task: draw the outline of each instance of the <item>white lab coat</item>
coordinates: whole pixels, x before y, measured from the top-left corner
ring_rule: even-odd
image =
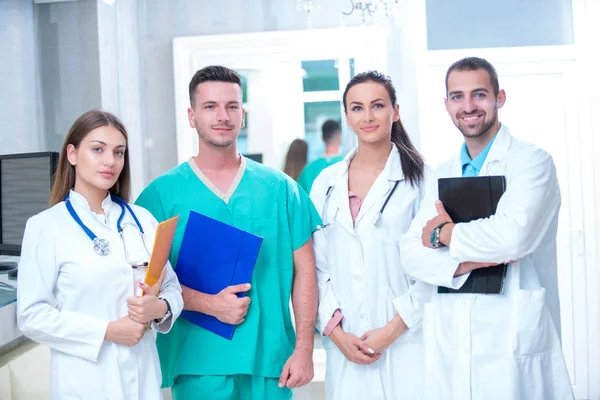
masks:
[[[354,226],[350,212],[348,190],[348,167],[357,150],[350,152],[343,161],[325,169],[313,183],[311,197],[326,226],[313,234],[317,268],[319,292],[317,326],[321,333],[337,308],[345,315],[341,323],[343,330],[359,337],[371,329],[383,327],[398,313],[410,328],[382,354],[381,359],[370,365],[360,365],[349,361],[328,337],[323,337],[323,345],[327,353],[326,390],[327,400],[377,400],[420,399],[423,372],[422,335],[421,330],[422,304],[431,297],[431,286],[419,282],[415,284],[404,274],[400,263],[399,242],[417,211],[423,192],[422,187],[412,187],[403,175],[398,151],[394,145],[384,169],[377,178],[363,202]],[[387,205],[377,226],[372,223],[396,181],[401,181]],[[326,194],[331,186],[328,204],[325,208]]]
[[[171,266],[167,264],[160,295],[169,302],[173,313],[173,318],[147,332],[136,346],[130,347],[104,340],[108,322],[127,315],[127,298],[134,295],[134,280],[143,280],[144,270],[134,270],[126,261],[123,243],[117,231],[117,221],[122,209],[108,197],[103,202],[104,216],[93,213],[84,197],[72,191],[70,197],[72,205],[83,223],[99,237],[110,242],[111,254],[102,258],[94,252],[92,241],[70,215],[64,201],[29,219],[25,231],[19,268],[17,296],[17,313],[18,325],[25,335],[51,349],[50,398],[63,400],[70,399],[151,400],[160,399],[161,372],[155,342],[155,330],[166,333],[183,308],[180,284]],[[131,205],[145,232],[148,251],[152,250],[157,222],[146,209]],[[121,226],[140,232],[127,210]],[[137,233],[135,244],[142,244],[141,236]],[[133,244],[127,249],[132,253],[137,252]]]
[[[554,164],[550,155],[535,146],[513,138],[502,124],[479,175],[502,175],[506,177],[507,188],[499,203],[495,216],[455,226],[449,248],[431,249],[422,245],[421,232],[425,223],[436,215],[434,203],[438,196],[437,178],[462,176],[462,167],[459,154],[439,167],[428,182],[426,194],[419,212],[402,242],[401,253],[405,272],[414,278],[435,285],[459,288],[469,276],[452,277],[459,263],[467,261],[499,263],[513,261],[508,267],[503,295],[453,294],[435,294],[425,308],[423,322],[425,353],[425,399],[477,400],[510,399],[534,400],[573,399],[573,394],[561,349],[559,301],[558,297],[556,239],[560,201],[560,193]]]

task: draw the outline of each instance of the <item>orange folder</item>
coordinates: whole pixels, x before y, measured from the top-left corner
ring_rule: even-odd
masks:
[[[157,226],[155,238],[152,251],[146,273],[144,283],[151,287],[156,295],[158,295],[162,284],[164,268],[168,260],[175,232],[179,218],[179,216],[175,216],[161,223]]]

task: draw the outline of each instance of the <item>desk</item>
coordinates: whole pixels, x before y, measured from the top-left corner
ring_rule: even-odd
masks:
[[[48,399],[49,395],[50,352],[48,347],[40,345],[29,340],[27,340],[18,346],[0,357],[0,400],[27,400]]]
[[[10,279],[6,273],[0,273],[0,356],[24,341],[24,337],[17,327],[16,314],[16,289],[17,281],[14,279]],[[0,256],[0,261],[13,261],[18,262],[19,257],[13,256]]]

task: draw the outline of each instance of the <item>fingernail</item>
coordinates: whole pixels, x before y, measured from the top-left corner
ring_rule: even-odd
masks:
[[[279,388],[283,388],[283,384],[281,383],[279,383],[278,386]]]
[[[372,354],[374,354],[375,353],[373,349],[369,348],[368,347],[368,351]]]
[[[246,287],[248,289],[250,289],[251,285],[250,284],[246,284],[245,288]]]

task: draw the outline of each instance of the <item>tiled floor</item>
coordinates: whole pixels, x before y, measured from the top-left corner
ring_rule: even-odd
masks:
[[[325,386],[324,382],[314,382],[301,388],[295,390],[294,395],[294,400],[325,400]]]

